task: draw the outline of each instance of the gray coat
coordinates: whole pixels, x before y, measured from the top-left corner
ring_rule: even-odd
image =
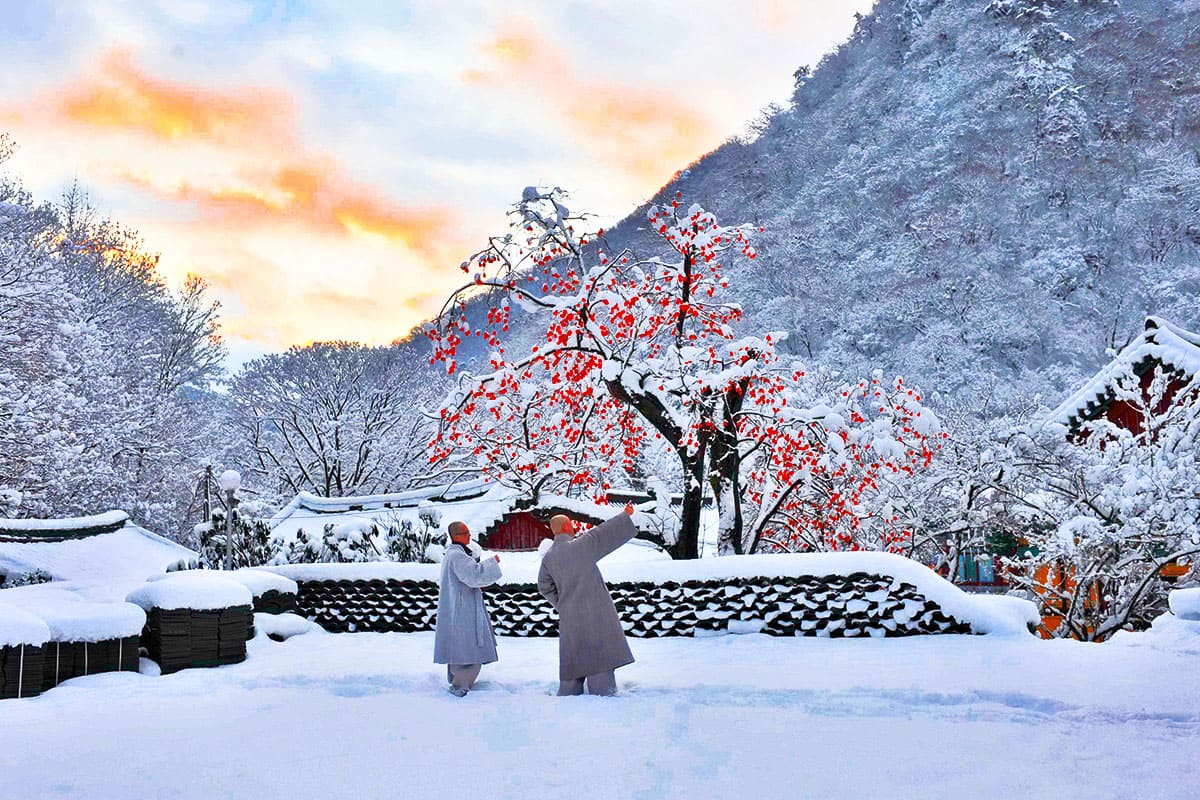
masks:
[[[557,609],[560,617],[559,630],[560,680],[570,680],[602,673],[632,663],[634,659],[626,640],[614,605],[597,565],[597,561],[634,537],[636,530],[628,515],[622,513],[588,532],[573,538],[562,534],[555,536],[553,544],[543,557],[538,580],[538,589]]]
[[[480,563],[460,545],[452,544],[446,549],[442,564],[434,650],[434,662],[440,664],[486,664],[498,660],[495,638],[490,620],[484,605],[481,587],[494,583],[502,576],[498,562],[489,557]]]

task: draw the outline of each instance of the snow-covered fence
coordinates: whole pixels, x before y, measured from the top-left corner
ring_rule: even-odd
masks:
[[[70,678],[104,672],[138,670],[140,636],[146,617],[142,609],[128,603],[101,603],[66,602],[62,603],[45,603],[30,607],[31,611],[46,622],[51,635],[45,647],[43,665],[43,692]]]
[[[50,631],[44,622],[33,614],[18,608],[0,607],[0,699],[36,696],[41,692],[44,652],[44,646],[50,637]]]
[[[70,678],[110,671],[137,671],[139,655],[139,637],[146,617],[141,609],[128,603],[82,602],[67,593],[49,591],[41,593],[8,596],[11,603],[0,604],[0,644],[7,645],[0,649],[1,697],[30,696],[49,689]],[[11,629],[15,621],[19,630]]]
[[[897,556],[875,553],[740,557],[703,561],[613,565],[603,570],[625,629],[633,637],[704,635],[708,632],[751,630],[778,636],[875,637],[946,633],[982,633],[1024,631],[1039,620],[1032,604],[1011,598],[968,595],[919,564]],[[433,629],[437,600],[437,568],[426,565],[376,564],[344,565],[289,565],[272,569],[297,580],[299,611],[332,632],[412,632]],[[538,592],[530,574],[520,570],[485,591],[496,633],[519,636],[551,636],[557,634],[557,614]]]

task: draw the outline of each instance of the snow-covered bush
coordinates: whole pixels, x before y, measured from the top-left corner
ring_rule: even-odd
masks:
[[[0,576],[0,588],[13,588],[21,586],[33,585],[45,583],[52,581],[52,577],[49,573],[42,569],[37,569],[24,573],[9,574],[4,576]]]
[[[440,515],[436,509],[430,507],[419,509],[416,525],[408,516],[395,513],[378,518],[376,524],[383,533],[386,555],[391,560],[401,562],[414,562],[429,563],[433,560],[430,556],[430,546],[436,544],[441,544]]]
[[[275,560],[281,562],[297,564],[308,563],[356,563],[387,560],[386,556],[378,547],[375,541],[379,534],[378,528],[371,522],[364,520],[339,524],[329,523],[325,525],[320,539],[314,539],[302,529],[298,530],[293,540],[287,543]]]
[[[309,563],[319,563],[322,549],[318,542],[314,542],[304,529],[298,529],[292,539],[284,543],[275,559],[276,563],[300,564]]]
[[[272,536],[268,521],[257,518],[247,518],[236,512],[233,519],[233,549],[232,558],[234,568],[261,566],[276,561],[281,547]],[[195,525],[194,532],[197,537],[201,565],[206,568],[219,569],[224,567],[226,548],[225,515],[224,510],[215,510],[211,522]]]

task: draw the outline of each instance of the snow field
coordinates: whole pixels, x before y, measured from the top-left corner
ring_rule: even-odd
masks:
[[[433,634],[302,635],[279,644],[257,636],[245,664],[155,677],[120,672],[75,679],[38,698],[6,701],[0,709],[0,773],[27,796],[216,798],[388,798],[593,796],[599,798],[929,798],[1000,797],[1116,799],[1192,798],[1200,789],[1200,694],[1194,678],[1200,623],[1183,640],[1151,631],[1099,645],[1021,637],[930,636],[893,640],[782,639],[756,635],[631,641],[638,662],[617,672],[622,694],[616,698],[556,698],[556,640],[501,638],[499,663],[485,666],[478,689],[462,700],[445,693],[443,669],[431,663]]]

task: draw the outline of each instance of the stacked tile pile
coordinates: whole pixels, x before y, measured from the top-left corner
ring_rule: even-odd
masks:
[[[158,663],[164,675],[189,667],[209,667],[245,661],[247,635],[251,620],[251,606],[245,605],[213,610],[175,609],[153,608],[149,611],[142,641],[150,658]]]
[[[21,643],[0,647],[0,699],[37,696],[42,690],[43,668],[45,654],[45,647]]]

